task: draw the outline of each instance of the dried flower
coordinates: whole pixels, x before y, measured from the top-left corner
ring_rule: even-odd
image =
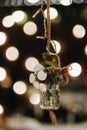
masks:
[[[40,83],[40,89],[42,92],[46,92],[46,84],[42,83]]]
[[[31,73],[29,77],[30,84],[31,82],[32,84],[35,80],[35,77],[33,73]]]
[[[62,76],[63,80],[67,83],[69,82],[69,78],[67,72],[66,68],[65,70],[64,68],[62,71]]]
[[[33,84],[33,86],[37,89],[41,88],[40,87],[40,85],[38,81],[34,81]]]
[[[67,72],[67,68],[63,68],[62,70],[62,68],[58,69],[57,67],[46,67],[40,64],[37,64],[34,68],[34,73],[31,73],[29,79],[30,83],[32,83],[35,88],[41,90],[43,92],[45,92],[49,89],[54,89],[58,90],[59,86],[59,83],[61,86],[61,83],[65,83],[64,84],[68,83],[69,78],[68,77]],[[50,85],[47,85],[48,84]]]
[[[37,72],[41,70],[44,70],[44,66],[40,64],[38,64],[34,67],[33,71],[34,69],[34,72]]]
[[[42,70],[40,70],[37,75],[37,76],[39,80],[44,81],[46,79],[47,75],[47,73],[46,73]]]

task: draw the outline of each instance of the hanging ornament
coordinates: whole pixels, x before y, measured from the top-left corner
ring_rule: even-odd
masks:
[[[42,53],[43,63],[39,64],[34,67],[34,72],[31,73],[29,77],[29,80],[31,84],[33,84],[34,87],[40,91],[41,97],[40,103],[40,107],[49,111],[49,113],[52,123],[55,124],[57,123],[56,115],[54,114],[53,110],[56,110],[60,108],[60,88],[61,84],[67,84],[69,80],[68,74],[68,70],[70,66],[61,67],[60,58],[56,51],[56,47],[53,40],[51,38],[51,28],[50,13],[49,8],[50,10],[50,0],[47,0],[47,21],[46,20],[44,16],[43,9],[43,0],[42,0],[42,4],[40,9],[35,13],[33,17],[34,17],[41,11],[43,15],[44,21],[44,36],[37,36],[37,38],[46,39],[47,39],[47,44],[46,48],[47,52],[44,52]],[[47,22],[47,24],[45,23]]]

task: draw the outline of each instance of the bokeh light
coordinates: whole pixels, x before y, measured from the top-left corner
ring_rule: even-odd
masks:
[[[33,22],[28,22],[24,24],[23,29],[24,33],[28,35],[34,35],[37,31],[37,25]]]
[[[0,81],[6,80],[5,79],[7,75],[7,73],[5,69],[6,68],[0,67]]]
[[[26,59],[25,64],[26,69],[30,71],[33,71],[34,67],[38,64],[39,64],[38,58],[37,60],[35,57],[30,57]]]
[[[77,3],[75,4],[79,4],[83,3],[83,0],[73,0],[73,2]]]
[[[39,2],[41,0],[27,0],[27,2],[34,4],[35,3]]]
[[[40,103],[40,94],[38,93],[33,93],[31,94],[29,99],[31,104],[36,105]]]
[[[1,116],[4,112],[4,108],[0,103],[0,114]]]
[[[87,4],[87,0],[83,0],[84,3]]]
[[[57,18],[58,17],[58,13],[57,9],[56,9],[52,7],[50,7],[50,19],[53,20]],[[47,9],[45,9],[44,12],[45,18],[47,18]]]
[[[7,39],[7,37],[5,33],[4,32],[0,32],[0,45],[1,47],[4,43],[5,45],[5,43]]]
[[[7,28],[8,28],[12,27],[15,23],[15,22],[12,16],[10,15],[6,16],[2,19],[2,25]]]
[[[59,42],[55,40],[52,40],[51,43],[54,49],[57,54],[61,51],[61,46]]]
[[[82,68],[80,64],[76,62],[75,62],[71,64],[71,68],[72,69],[68,70],[70,76],[75,77],[81,76],[80,75],[82,71]]]
[[[87,55],[87,45],[86,45],[84,50],[86,55]]]
[[[87,21],[87,6],[85,6],[81,12],[81,18]]]
[[[60,4],[64,6],[68,6],[72,4],[72,0],[60,0]]]
[[[11,87],[12,83],[13,82],[11,77],[9,75],[7,76],[6,76],[5,80],[0,82],[1,86],[6,89],[10,87]]]
[[[19,56],[19,52],[17,48],[13,46],[11,46],[7,48],[5,54],[7,59],[11,61],[13,61],[17,60]]]
[[[12,18],[13,16],[14,21],[18,23],[23,21],[25,19],[26,15],[24,11],[18,10],[16,12],[15,10],[12,14]]]
[[[86,32],[85,28],[81,25],[79,24],[78,24],[74,26],[72,31],[73,35],[77,38],[83,38],[85,36]]]
[[[13,90],[16,94],[20,95],[24,94],[27,90],[27,86],[25,82],[21,81],[18,81],[14,83],[13,86]]]

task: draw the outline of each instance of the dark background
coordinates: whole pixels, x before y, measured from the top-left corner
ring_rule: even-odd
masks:
[[[13,83],[18,80],[22,80],[26,82],[27,84],[28,89],[31,87],[29,83],[28,79],[30,72],[25,69],[23,64],[25,60],[28,56],[32,56],[36,57],[39,61],[42,61],[41,53],[47,49],[45,49],[46,45],[46,40],[36,39],[37,34],[38,35],[43,35],[44,30],[43,29],[43,18],[41,14],[40,14],[35,18],[33,20],[32,16],[38,9],[41,6],[22,6],[16,7],[12,6],[10,7],[0,7],[0,31],[4,31],[8,35],[8,39],[5,45],[4,46],[0,46],[0,66],[4,66],[5,67],[9,70]],[[76,39],[72,34],[72,29],[75,24],[80,24],[84,26],[87,32],[87,29],[87,21],[81,17],[82,9],[87,8],[87,4],[73,4],[71,5],[66,7],[61,5],[51,5],[54,7],[58,10],[60,17],[59,21],[52,22],[52,29],[51,33],[52,39],[58,40],[60,43],[62,48],[60,53],[59,54],[61,61],[62,66],[65,66],[73,62],[77,62],[81,64],[83,70],[81,75],[77,78],[71,78],[70,76],[70,81],[68,85],[66,87],[62,87],[61,90],[62,92],[75,93],[80,93],[81,96],[87,95],[87,57],[84,52],[85,45],[87,45],[87,33],[86,34],[84,38],[80,39]],[[34,109],[33,105],[31,105],[28,98],[25,94],[21,96],[16,95],[13,91],[12,86],[10,86],[6,89],[1,86],[0,84],[0,104],[4,105],[5,111],[4,116],[10,115],[15,113],[17,112],[21,113],[26,116],[36,118],[34,113]],[[33,21],[37,24],[38,29],[37,33],[33,36],[29,36],[25,35],[22,29],[23,25],[20,25],[16,24],[11,28],[7,28],[3,27],[1,22],[4,16],[11,14],[11,13],[16,10],[22,10],[26,12],[28,16],[28,20]],[[79,113],[78,110],[74,113],[71,108],[69,111],[66,106],[61,106],[61,107],[58,111],[54,111],[57,115],[63,122],[67,122],[67,116],[70,111],[74,116],[74,120],[75,122],[84,121],[87,119],[87,112],[83,113],[84,106],[82,109],[82,113]],[[15,62],[10,62],[6,60],[4,53],[6,48],[11,45],[15,46],[19,49],[20,55],[19,59]],[[49,121],[48,112],[44,110],[43,115],[42,117],[38,118],[38,119],[46,121],[46,120]],[[83,99],[83,104],[85,104],[87,104],[86,98],[84,101]],[[87,105],[86,105],[86,109],[87,109]]]

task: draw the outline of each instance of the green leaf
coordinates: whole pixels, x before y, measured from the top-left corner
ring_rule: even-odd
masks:
[[[55,89],[56,87],[56,83],[55,83],[51,85],[51,89]]]
[[[43,54],[42,52],[42,57],[43,59],[48,61],[52,61],[52,57],[50,56],[45,52]]]

